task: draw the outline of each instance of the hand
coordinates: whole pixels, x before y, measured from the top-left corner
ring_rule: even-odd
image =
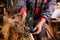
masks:
[[[39,22],[35,27],[34,30],[35,31],[37,32],[32,33],[35,34],[39,34],[41,32],[42,26]],[[37,30],[38,31],[36,31],[36,30]]]
[[[42,31],[41,28],[42,30],[42,26],[45,22],[47,20],[45,18],[41,18],[41,21],[35,26],[34,31],[37,31],[32,34],[38,34]]]

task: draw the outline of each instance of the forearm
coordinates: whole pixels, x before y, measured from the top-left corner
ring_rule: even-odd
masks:
[[[26,18],[27,15],[25,11],[22,15],[24,19],[25,18]]]
[[[25,22],[26,21],[26,17],[27,15],[25,10],[22,15],[22,21]]]

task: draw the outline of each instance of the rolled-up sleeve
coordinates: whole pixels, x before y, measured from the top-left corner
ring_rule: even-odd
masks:
[[[44,16],[48,22],[49,22],[52,15],[54,11],[54,5],[56,4],[56,0],[52,0],[47,4],[46,4],[44,8],[46,8],[42,11],[41,16]]]

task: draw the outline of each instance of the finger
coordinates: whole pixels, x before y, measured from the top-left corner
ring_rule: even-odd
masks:
[[[36,32],[32,34],[39,34],[41,32],[39,31]]]
[[[37,25],[34,29],[34,31],[37,30]]]
[[[37,32],[33,33],[34,34],[39,34],[41,31],[41,29],[38,29]]]

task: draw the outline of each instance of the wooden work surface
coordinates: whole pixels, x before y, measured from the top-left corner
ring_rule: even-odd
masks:
[[[51,38],[51,36],[53,37],[57,37],[58,29],[58,24],[60,23],[60,19],[58,18],[55,19],[50,21],[49,24],[46,24],[46,28],[48,29],[49,33],[47,32],[48,37]],[[48,34],[50,33],[51,35]]]
[[[60,22],[60,18],[56,18],[56,20],[51,20],[51,22]]]
[[[60,18],[56,18],[56,20],[51,20],[51,24],[54,34],[55,37],[57,37],[58,31],[58,24],[60,24]]]

